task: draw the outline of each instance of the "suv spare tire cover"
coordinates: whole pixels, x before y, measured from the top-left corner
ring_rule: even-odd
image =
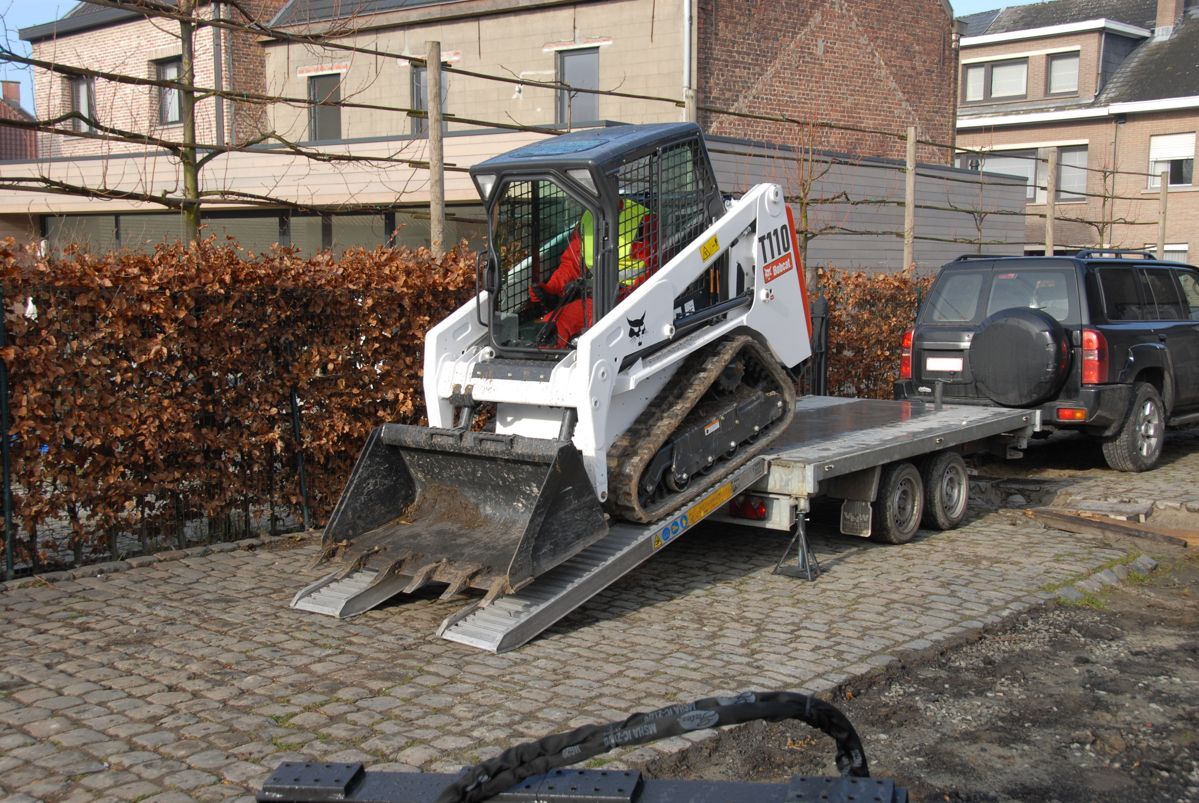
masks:
[[[1065,331],[1058,321],[1043,311],[1027,308],[1010,308],[995,313],[984,320],[972,340],[968,354],[970,369],[980,392],[998,405],[1017,407],[1033,406],[1051,398],[1062,386],[1068,370],[1070,349]]]

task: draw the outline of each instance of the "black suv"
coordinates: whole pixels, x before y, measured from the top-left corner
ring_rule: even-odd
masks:
[[[1160,455],[1166,426],[1199,422],[1199,268],[1156,260],[1146,252],[1082,251],[1072,257],[962,257],[942,268],[919,312],[915,326],[904,335],[900,380],[895,385],[896,399],[932,399],[939,389],[946,401],[1041,409],[1042,429],[1079,429],[1101,439],[1107,464],[1120,471],[1142,471],[1154,467]]]

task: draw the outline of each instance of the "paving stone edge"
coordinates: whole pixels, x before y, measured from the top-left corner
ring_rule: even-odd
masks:
[[[321,536],[322,530],[309,530],[277,535],[269,535],[244,539],[140,555],[120,560],[102,562],[79,567],[20,578],[9,581],[0,581],[0,594],[11,590],[85,578],[98,577],[160,563],[241,550],[248,551],[294,542],[295,546],[301,546],[309,540]]]

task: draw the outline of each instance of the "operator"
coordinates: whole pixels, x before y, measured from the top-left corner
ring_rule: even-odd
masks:
[[[540,319],[544,322],[553,322],[556,329],[556,346],[563,349],[592,323],[592,298],[584,297],[580,286],[589,274],[595,260],[595,230],[592,212],[588,209],[583,214],[560,260],[559,266],[546,281],[532,285],[529,294],[531,303],[542,303],[550,310]],[[623,298],[650,275],[656,252],[654,217],[645,206],[630,199],[621,198],[619,221],[619,279],[618,300]]]

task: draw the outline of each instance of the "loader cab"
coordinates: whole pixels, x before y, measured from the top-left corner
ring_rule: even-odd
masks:
[[[651,276],[719,216],[724,208],[698,126],[689,123],[589,129],[542,141],[480,163],[470,170],[488,213],[488,247],[479,259],[479,318],[489,329],[492,348],[501,356],[559,358],[573,348],[575,339]]]

